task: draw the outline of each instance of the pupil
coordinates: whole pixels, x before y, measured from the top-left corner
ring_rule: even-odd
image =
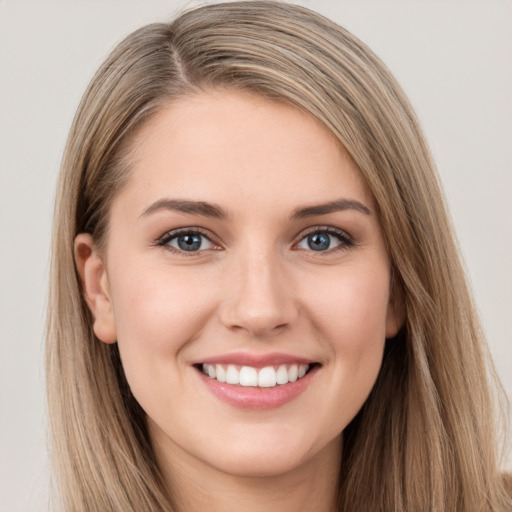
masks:
[[[308,244],[311,249],[315,251],[320,251],[328,249],[330,245],[330,238],[328,234],[324,233],[316,233],[308,236]]]
[[[183,235],[178,238],[178,245],[182,250],[187,251],[191,251],[198,250],[201,245],[201,236],[194,234],[190,235]]]

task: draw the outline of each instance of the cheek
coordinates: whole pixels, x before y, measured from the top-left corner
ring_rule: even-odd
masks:
[[[213,289],[204,285],[204,274],[201,279],[189,269],[172,272],[167,265],[151,265],[145,264],[126,266],[122,272],[112,272],[111,289],[114,305],[115,319],[118,336],[118,345],[124,371],[131,390],[138,402],[150,417],[159,418],[167,411],[161,404],[171,404],[171,395],[173,408],[185,407],[181,402],[187,395],[187,382],[186,365],[181,364],[183,349],[198,337],[215,307],[214,302]],[[174,392],[169,395],[170,388]]]
[[[385,340],[387,311],[389,292],[389,281],[386,266],[344,268],[335,279],[326,280],[323,287],[316,287],[317,293],[311,297],[309,304],[310,316],[330,357],[328,363],[332,370],[332,394],[341,396],[346,400],[345,406],[355,414],[362,405],[376,380],[381,364]]]
[[[155,366],[161,356],[179,356],[180,350],[201,331],[210,314],[214,309],[213,287],[207,287],[204,283],[204,275],[201,280],[195,273],[190,271],[172,272],[165,265],[151,266],[145,264],[121,273],[114,273],[111,280],[116,325],[120,350],[125,356],[123,360],[128,366],[130,356],[149,360],[154,359]]]
[[[370,268],[357,273],[355,269],[334,280],[331,280],[322,287],[323,292],[312,295],[309,302],[310,317],[314,323],[314,328],[329,356],[325,368],[327,377],[322,399],[331,406],[318,411],[319,421],[331,427],[326,438],[339,434],[352,420],[362,407],[373,387],[380,370],[385,342],[385,331],[389,284],[386,272],[373,272]]]
[[[373,268],[365,266],[360,268],[346,268],[337,275],[324,280],[323,286],[308,286],[314,292],[309,294],[309,299],[306,305],[317,328],[324,335],[325,339],[336,353],[347,356],[360,354],[375,344],[384,344],[387,312],[389,296],[389,282],[386,268]]]

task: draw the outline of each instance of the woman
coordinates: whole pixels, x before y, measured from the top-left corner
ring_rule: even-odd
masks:
[[[255,1],[213,5],[190,11],[171,23],[151,25],[136,31],[116,48],[92,80],[75,117],[64,158],[56,208],[48,332],[48,389],[57,481],[65,510],[304,510],[507,510],[511,506],[497,462],[491,386],[484,343],[465,281],[431,158],[411,108],[394,79],[371,51],[344,29],[302,7]]]

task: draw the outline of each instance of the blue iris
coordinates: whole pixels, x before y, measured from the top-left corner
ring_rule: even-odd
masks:
[[[323,251],[329,249],[331,241],[331,236],[327,233],[314,233],[307,236],[307,243],[309,248],[314,251]]]
[[[187,251],[195,251],[200,249],[202,241],[202,236],[199,234],[184,234],[186,235],[181,235],[177,237],[177,243],[180,249]]]

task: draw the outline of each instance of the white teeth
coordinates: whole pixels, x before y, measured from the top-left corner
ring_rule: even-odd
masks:
[[[240,386],[257,386],[258,380],[258,371],[254,368],[246,366],[243,366],[240,371]]]
[[[285,365],[280,365],[276,373],[276,382],[281,385],[283,384],[287,384],[288,382],[288,371]]]
[[[258,374],[258,387],[272,387],[276,386],[276,372],[274,368],[270,366],[271,367],[266,367],[261,369]]]
[[[220,382],[226,382],[226,372],[222,366],[220,365],[216,365],[215,368],[216,375],[216,379]]]
[[[240,377],[239,372],[235,366],[233,365],[229,365],[227,366],[226,377],[226,382],[229,384],[239,384],[240,382]]]
[[[280,365],[279,367],[269,366],[259,369],[248,366],[238,367],[234,365],[229,365],[225,366],[220,364],[213,365],[207,364],[202,364],[202,372],[210,377],[220,382],[236,385],[267,388],[294,382],[299,379],[305,376],[311,365],[305,364]]]

